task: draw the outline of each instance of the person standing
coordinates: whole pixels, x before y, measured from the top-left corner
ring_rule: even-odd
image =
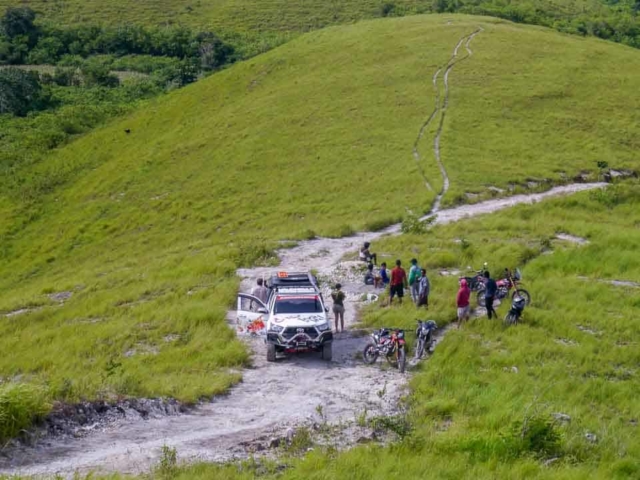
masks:
[[[344,293],[341,289],[341,284],[337,283],[335,286],[335,290],[331,294],[333,302],[333,309],[335,325],[335,330],[337,334],[340,331],[344,331],[344,301],[346,297]],[[340,329],[338,328],[340,323]]]
[[[369,249],[370,245],[370,242],[364,242],[364,246],[360,249],[359,256],[360,260],[377,265],[377,254],[373,253],[371,253]]]
[[[411,266],[409,271],[408,284],[409,284],[412,301],[417,305],[419,301],[419,282],[421,275],[421,270],[418,264],[417,259],[414,258],[410,260]]]
[[[460,288],[457,294],[456,300],[457,308],[457,317],[461,327],[464,321],[469,319],[470,315],[470,296],[471,292],[466,279],[462,278],[460,281]]]
[[[430,282],[426,274],[426,269],[420,269],[421,277],[417,280],[418,288],[418,298],[417,307],[424,306],[428,309],[428,299],[430,292]]]
[[[251,290],[251,295],[257,298],[266,305],[268,300],[268,289],[264,286],[264,282],[262,278],[257,278],[257,285]]]
[[[485,281],[485,304],[488,318],[491,319],[493,314],[497,319],[497,314],[493,307],[495,297],[497,290],[497,285],[494,279],[490,278],[490,273],[487,269],[484,273]]]
[[[390,280],[389,273],[387,269],[387,265],[386,262],[382,262],[381,267],[379,271],[379,275],[381,280],[382,285],[382,288],[386,288],[386,286],[390,284]]]
[[[401,260],[397,259],[396,262],[396,267],[391,271],[390,288],[390,295],[389,304],[390,306],[395,295],[397,296],[400,304],[402,303],[402,299],[404,295],[404,290],[407,286],[407,277],[406,272],[401,266]]]

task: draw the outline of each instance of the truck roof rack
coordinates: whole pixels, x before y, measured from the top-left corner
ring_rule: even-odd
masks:
[[[272,289],[276,290],[280,287],[288,287],[301,286],[312,287],[319,290],[315,276],[308,272],[277,272],[277,274],[272,275],[270,279],[267,280],[267,286]]]

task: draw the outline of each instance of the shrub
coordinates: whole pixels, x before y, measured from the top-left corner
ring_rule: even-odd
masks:
[[[409,210],[407,210],[407,214],[402,222],[401,229],[402,233],[409,234],[424,234],[427,230],[430,224],[431,224],[435,221],[436,217],[435,215],[427,218],[423,220],[421,220],[420,216]]]
[[[383,17],[387,17],[393,15],[394,11],[395,11],[396,5],[393,3],[388,2],[383,4],[380,8],[380,15]]]
[[[535,416],[513,424],[511,435],[516,454],[521,455],[530,453],[539,458],[560,456],[561,452],[561,437],[554,420],[549,419],[539,416]]]
[[[44,108],[49,102],[50,98],[47,92],[43,90],[37,73],[24,71],[16,68],[0,69],[0,114],[8,113],[18,116],[24,116],[30,111]]]
[[[7,439],[14,437],[48,412],[50,408],[45,399],[45,393],[42,389],[24,384],[11,384],[0,386],[0,443]]]
[[[622,202],[622,198],[619,186],[609,186],[611,187],[592,190],[589,195],[590,199],[599,203],[603,205],[609,209],[613,209],[614,207]]]

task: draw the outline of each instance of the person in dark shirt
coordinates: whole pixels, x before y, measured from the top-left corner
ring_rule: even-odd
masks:
[[[491,319],[493,314],[497,319],[497,314],[493,307],[495,297],[497,290],[497,285],[494,279],[490,278],[490,273],[487,269],[484,273],[485,281],[485,304],[488,318]]]
[[[386,287],[390,282],[389,272],[388,271],[386,262],[382,262],[380,270],[379,273],[382,283],[382,287]]]

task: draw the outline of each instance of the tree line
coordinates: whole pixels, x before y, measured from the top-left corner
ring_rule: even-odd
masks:
[[[0,67],[0,95],[0,114],[26,115],[30,111],[46,109],[60,104],[47,86],[51,85],[70,87],[117,87],[120,82],[112,72],[117,69],[137,71],[150,75],[146,81],[162,89],[169,89],[183,86],[236,60],[234,48],[209,31],[194,31],[185,27],[149,28],[136,25],[123,25],[112,27],[89,25],[64,28],[52,25],[37,25],[36,13],[28,7],[9,7],[0,20]],[[17,68],[22,65],[53,65],[57,67],[53,73],[38,73]]]

